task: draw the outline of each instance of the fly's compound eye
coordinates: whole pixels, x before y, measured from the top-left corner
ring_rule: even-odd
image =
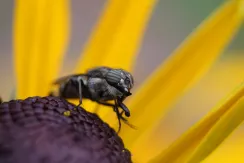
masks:
[[[130,85],[130,81],[129,78],[126,78],[124,82],[126,85]]]
[[[115,85],[114,86],[123,84],[121,80],[120,71],[114,70],[112,70],[108,72],[106,76],[106,78],[107,82],[111,85]]]

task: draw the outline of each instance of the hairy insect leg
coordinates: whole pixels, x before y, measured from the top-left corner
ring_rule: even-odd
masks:
[[[71,79],[70,81],[72,85],[76,86],[76,84],[74,83],[78,82],[78,92],[77,93],[79,97],[79,104],[73,108],[75,109],[73,110],[78,110],[78,109],[82,103],[82,85],[83,83],[81,78],[77,79],[79,80],[73,80]],[[66,89],[65,87],[64,89]]]
[[[102,105],[112,107],[114,111],[115,113],[116,111],[115,106],[116,105],[105,102],[99,101],[95,101],[98,103]]]
[[[126,96],[123,96],[117,99],[122,102],[126,99]]]
[[[130,117],[130,112],[126,105],[124,105],[120,100],[116,100],[118,101],[118,105],[122,108],[125,113],[126,116],[129,117]]]
[[[114,109],[115,111],[118,119],[119,125],[119,127],[117,133],[119,133],[121,129],[121,120],[120,122],[121,117],[118,109],[118,105],[116,99],[115,102]]]
[[[127,119],[123,117],[123,113],[125,113],[124,109],[123,111],[119,113],[118,107],[118,103],[116,100],[115,104],[116,105],[105,102],[97,101],[98,103],[103,105],[112,107],[114,109],[114,113],[115,111],[118,118],[120,124],[120,120],[121,120],[126,124],[132,128],[135,129],[137,128],[133,125],[129,123]],[[116,106],[117,103],[117,108]],[[127,106],[126,108],[128,109]],[[121,124],[120,125],[121,127]]]
[[[82,103],[82,82],[83,84],[81,77],[78,81],[79,93],[79,105],[78,105],[79,107]]]
[[[96,102],[105,106],[115,107],[114,106],[116,105],[112,104],[108,103],[109,102],[96,101]]]
[[[74,107],[74,110],[77,111],[78,111],[80,106],[82,103],[83,102],[79,101],[79,104]]]
[[[137,129],[136,126],[135,126],[130,123],[129,122],[126,118],[123,117],[123,115],[124,111],[122,111],[118,114],[120,115],[120,119],[126,124],[130,127],[134,129]]]
[[[98,101],[96,101],[96,102],[105,106],[113,107],[114,111],[116,111],[114,105],[115,107],[115,104],[111,104],[106,102]],[[127,110],[125,111],[129,112],[129,109],[123,104],[124,109],[122,108],[123,110]],[[118,103],[119,101],[118,99],[117,105],[118,108],[120,106],[121,107],[119,104],[121,103]]]
[[[0,98],[0,104],[3,102],[1,96]]]

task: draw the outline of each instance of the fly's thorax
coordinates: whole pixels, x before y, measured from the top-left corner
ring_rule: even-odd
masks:
[[[102,91],[106,90],[106,89],[108,85],[108,84],[105,79],[101,78],[95,78],[97,77],[93,78],[95,77],[89,77],[87,81],[87,85],[89,88],[90,89],[97,91]]]
[[[123,95],[123,93],[113,86],[109,84],[108,83],[105,79],[101,78],[97,78],[89,77],[87,81],[88,81],[87,87],[90,95],[91,99],[97,101],[95,100],[104,101],[113,100],[118,97],[122,97]]]
[[[113,70],[111,68],[103,66],[101,66],[99,67],[93,68],[88,70],[87,73],[88,76],[93,77],[100,77],[100,78],[105,76],[110,70]]]
[[[108,96],[109,92],[108,91],[108,86],[109,86],[105,79],[101,78],[99,78],[89,77],[87,81],[87,89],[90,95],[91,99],[92,100],[96,101],[97,100],[101,100],[102,96]]]

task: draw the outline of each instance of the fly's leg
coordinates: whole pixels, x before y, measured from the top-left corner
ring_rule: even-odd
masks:
[[[125,113],[125,114],[128,118],[130,116],[130,112],[128,108],[121,102],[119,100],[117,101],[115,100],[117,104],[117,107],[121,107]],[[113,109],[115,105],[113,104],[112,104],[105,102],[100,101],[96,101],[97,103],[107,106],[113,107]],[[115,112],[115,109],[114,110]]]
[[[0,104],[3,102],[1,96],[0,98]]]
[[[120,103],[118,99],[118,101],[114,100],[116,101],[115,104],[111,104],[106,102],[99,101],[95,101],[98,103],[103,105],[112,107],[118,118],[120,124],[120,120],[121,120],[126,124],[132,128],[135,129],[137,128],[133,125],[129,123],[127,119],[123,117],[123,113],[125,113],[124,109],[125,110],[130,110],[123,104],[125,106],[122,112],[120,114],[118,110],[119,105],[118,104]],[[117,103],[117,107],[116,105]],[[128,109],[125,109],[126,108]],[[120,131],[120,128],[119,129]]]
[[[114,111],[115,112],[116,112],[115,107],[115,105],[113,104],[109,104],[111,103],[99,101],[97,100],[96,102],[102,105],[112,107]],[[96,109],[96,110],[97,111],[99,109]],[[96,107],[98,108],[99,106]]]
[[[74,79],[71,78],[70,80],[71,84],[72,85],[77,88],[77,83],[78,85],[78,89],[77,94],[79,98],[79,104],[76,106],[79,107],[82,103],[82,88],[83,82],[81,78],[79,76],[77,80],[76,78]],[[65,87],[64,90],[66,90]]]
[[[121,129],[121,120],[120,122],[121,117],[118,109],[118,104],[116,99],[115,102],[114,109],[115,111],[118,119],[119,125],[119,127],[117,133],[119,133]]]
[[[121,116],[118,109],[118,104],[116,100],[115,99],[115,104],[111,104],[106,102],[98,101],[96,101],[96,102],[105,106],[109,106],[113,108],[116,113],[118,119],[119,125],[119,127],[117,133],[119,133],[121,129],[121,120],[120,122]]]
[[[125,113],[126,116],[129,117],[130,117],[130,112],[126,105],[124,105],[120,100],[116,100],[118,101],[118,105],[122,108]]]
[[[96,102],[102,105],[112,107],[114,112],[116,112],[115,105],[116,104],[111,104],[107,102],[97,101]]]
[[[114,107],[116,105],[112,104],[108,103],[109,102],[96,101],[96,102],[105,106]]]
[[[79,104],[76,106],[79,107],[82,103],[82,83],[83,83],[81,78],[78,78],[78,82],[79,92]]]
[[[123,117],[123,115],[124,111],[121,111],[120,114],[120,118],[123,122],[129,126],[134,129],[137,129],[136,126],[135,126],[130,123],[129,122],[126,118]]]
[[[79,83],[78,84],[78,93],[77,91],[79,98],[79,103],[74,109],[74,110],[78,110],[78,106],[79,108],[82,103],[82,88],[83,82],[81,78],[76,79],[78,80],[71,80],[71,82],[75,87],[75,82]]]
[[[78,105],[79,107],[82,103],[82,85],[83,83],[81,78],[78,79],[79,95],[79,105]]]

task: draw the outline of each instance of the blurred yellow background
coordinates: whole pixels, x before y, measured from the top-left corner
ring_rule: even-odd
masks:
[[[168,146],[176,139],[188,129],[207,114],[217,104],[231,92],[239,85],[243,82],[244,70],[244,57],[243,52],[239,51],[229,51],[226,56],[221,57],[215,64],[202,80],[198,83],[181,98],[178,101],[174,106],[172,106],[169,112],[155,131],[153,135],[157,136],[151,139],[163,140],[160,142],[156,142],[152,141],[145,144],[147,145],[157,147],[159,152],[162,146],[166,148]],[[205,163],[215,163],[217,159],[217,161],[221,163],[240,163],[244,162],[242,155],[244,147],[244,126],[242,125],[233,132],[231,136],[226,139],[212,154],[203,161]],[[153,156],[156,153],[152,153]]]
[[[203,1],[185,0],[180,1],[174,0],[159,0],[154,11],[147,28],[135,67],[134,75],[136,80],[136,87],[138,87],[153,70],[183,41],[210,13],[224,2],[224,0],[213,0],[215,1],[207,0]],[[87,40],[92,29],[100,15],[99,15],[106,1],[104,0],[72,0],[71,13],[72,11],[71,29],[72,31],[69,45],[62,71],[60,75],[69,74],[74,68],[78,57],[83,48],[84,44]],[[0,54],[1,58],[0,63],[1,68],[0,71],[1,81],[0,90],[3,98],[8,100],[14,85],[14,80],[12,60],[12,29],[14,0],[9,0],[7,1],[0,1],[0,20],[1,24],[0,29]],[[226,56],[241,55],[241,53],[235,54],[230,54],[227,52],[234,50],[239,51],[243,50],[244,32],[243,26],[242,28],[230,46],[223,55]]]

